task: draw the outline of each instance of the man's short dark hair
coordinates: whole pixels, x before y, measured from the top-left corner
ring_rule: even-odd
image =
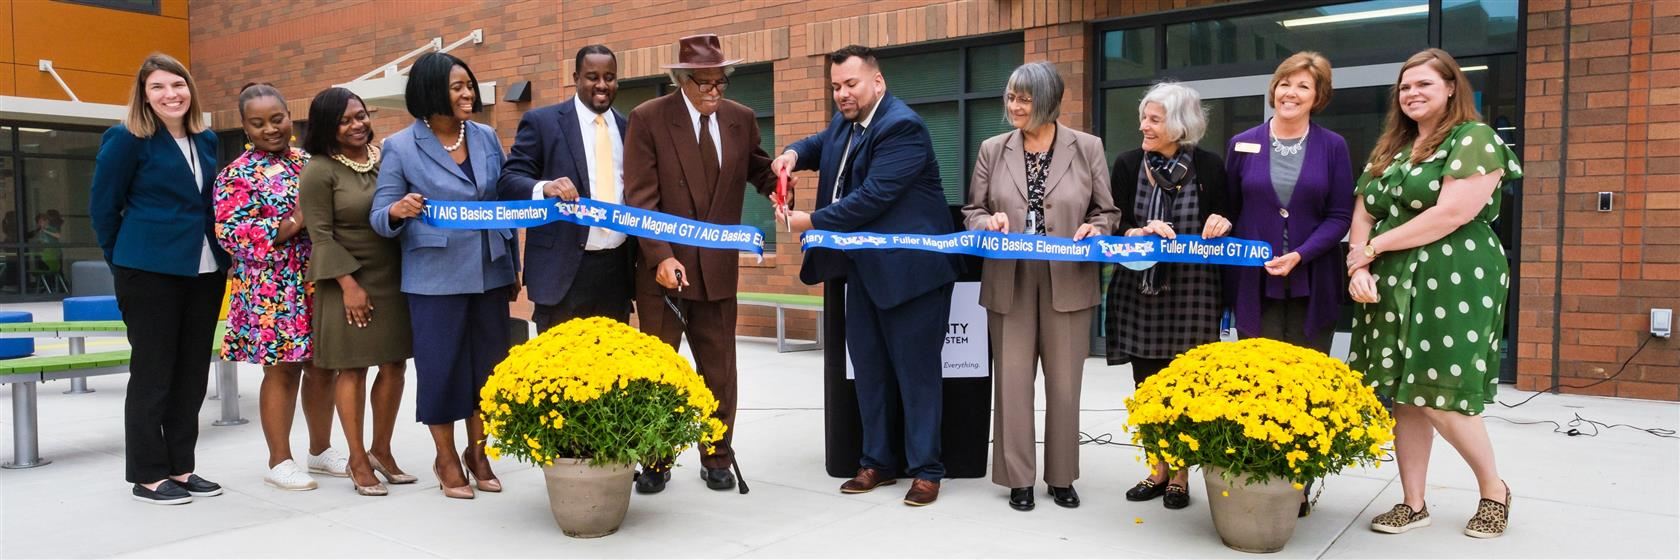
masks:
[[[351,98],[361,103],[365,110],[368,106],[358,95],[347,89],[339,87],[333,87],[324,90],[317,94],[312,101],[308,113],[309,123],[302,141],[302,148],[308,153],[319,156],[337,154],[341,152],[338,139],[339,124]],[[369,122],[369,138],[370,144],[376,137]]]
[[[483,111],[483,100],[477,95],[479,83],[468,65],[460,59],[446,53],[434,53],[422,55],[411,68],[405,90],[405,102],[408,112],[417,119],[425,119],[434,115],[452,115],[454,111],[450,97],[449,84],[449,75],[454,66],[461,66],[468,75],[469,86],[474,92],[472,111],[476,113]]]
[[[828,59],[831,65],[839,65],[854,57],[859,58],[868,66],[872,68],[878,68],[878,63],[875,55],[873,49],[864,46],[852,44],[841,48],[828,55]]]
[[[576,53],[574,65],[574,73],[581,71],[581,65],[586,56],[591,55],[606,55],[612,58],[615,64],[617,62],[615,53],[609,48],[604,45],[598,44],[593,44],[580,48]]]

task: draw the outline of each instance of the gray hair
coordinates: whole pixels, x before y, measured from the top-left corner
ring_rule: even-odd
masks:
[[[684,68],[672,68],[667,70],[667,74],[670,80],[670,85],[679,89],[681,89],[685,80],[694,73],[696,69]],[[732,75],[736,67],[732,65],[723,67],[725,77]]]
[[[1060,115],[1060,107],[1064,91],[1064,83],[1053,63],[1041,61],[1021,65],[1012,72],[1006,84],[1006,94],[1023,95],[1032,99],[1032,109],[1028,116],[1027,128],[1032,129],[1058,120]],[[1007,107],[1005,118],[1007,122]]]
[[[1206,131],[1207,121],[1206,110],[1197,91],[1178,82],[1167,81],[1156,84],[1149,89],[1138,105],[1138,113],[1141,121],[1147,104],[1154,103],[1161,105],[1165,115],[1165,127],[1169,135],[1173,136],[1176,142],[1182,146],[1192,146],[1201,140]]]

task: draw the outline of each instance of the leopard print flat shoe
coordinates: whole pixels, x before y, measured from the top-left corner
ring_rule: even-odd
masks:
[[[1501,503],[1484,498],[1480,500],[1476,513],[1468,522],[1464,530],[1465,535],[1476,538],[1496,538],[1502,536],[1508,527],[1509,507],[1512,499],[1509,487],[1506,484],[1505,502]]]
[[[1376,532],[1391,534],[1397,534],[1406,532],[1410,530],[1429,526],[1431,522],[1427,509],[1414,511],[1409,505],[1402,503],[1394,506],[1390,511],[1375,517],[1371,522],[1371,529]]]

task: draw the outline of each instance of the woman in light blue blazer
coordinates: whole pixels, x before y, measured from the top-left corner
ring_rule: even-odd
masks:
[[[471,115],[482,110],[476,78],[464,62],[448,54],[433,53],[422,56],[411,69],[405,95],[408,110],[417,122],[391,136],[383,145],[383,160],[370,215],[371,227],[382,236],[398,238],[402,248],[401,291],[408,297],[417,379],[417,418],[430,429],[437,453],[433,469],[447,497],[469,499],[475,496],[462,466],[466,466],[480,491],[498,492],[502,489],[484,452],[484,427],[477,408],[479,390],[508,350],[508,302],[517,296],[517,242],[511,229],[467,230],[436,228],[419,220],[426,200],[497,200],[496,184],[503,161],[503,149],[493,128],[470,121]],[[460,456],[456,456],[454,421],[467,420],[468,444]]]
[[[89,196],[89,213],[103,256],[112,269],[115,291],[132,351],[124,414],[126,473],[135,500],[169,506],[223,493],[220,486],[194,474],[198,416],[207,386],[208,367],[229,258],[214,239],[211,183],[219,166],[215,154],[217,139],[202,117],[196,87],[184,64],[160,52],[147,57],[137,72],[124,121],[103,133]]]

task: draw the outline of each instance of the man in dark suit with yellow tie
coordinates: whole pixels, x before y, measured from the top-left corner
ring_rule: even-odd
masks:
[[[845,343],[855,370],[857,399],[862,423],[862,453],[857,476],[840,486],[843,493],[863,493],[894,482],[901,475],[915,478],[903,502],[916,507],[936,501],[945,469],[941,461],[942,381],[941,352],[958,265],[951,257],[931,252],[888,249],[842,253],[820,250],[806,254],[800,278],[808,284],[845,278]],[[945,234],[954,231],[927,128],[917,113],[888,93],[872,50],[853,44],[828,56],[832,95],[839,112],[825,131],[792,144],[772,165],[777,172],[819,169],[820,182],[814,212],[787,211],[781,214],[795,230],[816,229],[843,232]]]
[[[514,143],[497,186],[504,200],[556,198],[572,201],[582,197],[615,204],[623,200],[624,136],[629,126],[625,117],[611,108],[618,90],[616,55],[604,45],[588,45],[577,51],[574,74],[575,95],[561,103],[529,111],[521,118]],[[526,230],[524,283],[534,307],[532,318],[540,333],[575,317],[606,317],[627,323],[631,309],[635,241],[622,233],[564,222],[558,222]]]

